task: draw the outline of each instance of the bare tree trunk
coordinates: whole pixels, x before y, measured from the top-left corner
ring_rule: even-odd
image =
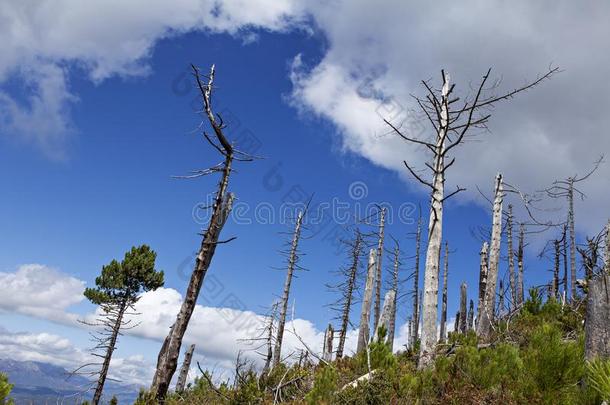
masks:
[[[408,321],[407,325],[408,329],[408,335],[410,340],[407,341],[406,348],[409,349],[413,347],[412,344],[412,332],[413,322],[412,318],[409,318]]]
[[[111,330],[111,335],[107,345],[107,349],[104,358],[96,387],[92,401],[92,405],[98,405],[102,395],[103,389],[107,376],[111,359],[116,346],[116,342],[119,334],[120,329],[123,324],[123,317],[127,308],[127,303],[122,303],[118,309]]]
[[[498,316],[500,316],[500,317],[504,314],[505,308],[505,295],[503,282],[501,279],[499,282],[499,295]]]
[[[396,321],[396,311],[398,291],[398,277],[400,261],[399,260],[400,251],[397,245],[394,250],[393,276],[392,287],[394,292],[393,297],[392,311],[390,314],[390,319],[388,329],[388,344],[391,351],[393,348],[393,344],[395,335]]]
[[[571,274],[570,285],[570,295],[569,300],[571,301],[576,298],[576,280],[577,276],[576,263],[576,244],[574,220],[574,185],[573,178],[568,178],[568,189],[567,193],[568,203],[568,224],[570,243],[570,270]]]
[[[188,287],[177,318],[163,344],[159,354],[156,370],[150,392],[162,403],[167,393],[172,377],[176,370],[182,341],[194,309],[205,277],[216,249],[221,231],[224,226],[232,207],[234,197],[232,193],[227,192],[229,177],[232,170],[233,148],[222,132],[223,124],[216,121],[216,117],[211,108],[211,95],[213,87],[214,73],[214,65],[212,65],[206,86],[201,82],[198,70],[194,66],[193,68],[204,102],[204,110],[221,146],[213,144],[225,157],[223,164],[210,169],[209,173],[221,171],[222,175],[217,190],[208,227],[205,231]]]
[[[471,298],[469,305],[468,317],[467,324],[467,331],[469,331],[473,329],[474,317],[474,304],[472,299]]]
[[[590,279],[587,284],[588,288],[586,306],[585,329],[585,356],[587,360],[593,360],[597,358],[605,360],[610,358],[610,328],[607,326],[610,325],[610,276],[606,271]]]
[[[274,367],[280,363],[281,359],[281,352],[289,299],[290,289],[293,276],[297,263],[298,244],[300,239],[302,220],[303,222],[303,213],[302,211],[298,213],[293,234],[288,260],[288,265],[284,288],[280,304],[280,309],[277,334],[276,338],[273,362]]]
[[[514,306],[517,301],[516,286],[516,279],[514,261],[513,236],[513,209],[512,204],[508,204],[507,225],[507,248],[508,264],[509,280],[510,294],[511,306]]]
[[[386,209],[381,207],[380,216],[379,235],[377,251],[376,279],[375,295],[374,316],[374,323],[376,326],[379,321],[381,301],[382,272],[382,263],[384,240],[384,233],[385,219]]]
[[[382,313],[380,319],[379,324],[376,325],[376,340],[380,342],[380,336],[379,331],[382,326],[385,330],[385,343],[391,346],[390,335],[387,333],[390,329],[390,325],[392,314],[395,310],[395,305],[396,293],[394,290],[390,290],[385,293]]]
[[[274,303],[272,307],[271,312],[268,323],[266,327],[267,331],[266,344],[267,350],[264,367],[263,367],[261,375],[266,375],[270,369],[273,356],[273,329],[277,308],[277,303]]]
[[[460,287],[460,306],[459,312],[460,316],[459,327],[460,325],[459,333],[465,334],[468,328],[467,325],[467,285],[464,281]]]
[[[186,384],[193,354],[195,348],[195,344],[191,344],[189,348],[185,353],[184,359],[179,375],[175,391],[179,393],[183,392]]]
[[[484,241],[480,254],[480,261],[479,284],[479,290],[477,310],[478,311],[476,320],[477,324],[477,331],[478,331],[484,309],[485,297],[487,283],[488,263],[488,243]]]
[[[569,283],[568,260],[567,237],[567,227],[565,224],[563,228],[562,241],[562,249],[563,253],[562,253],[564,269],[563,280],[563,295],[564,303],[568,299],[569,293]]]
[[[517,255],[518,267],[518,283],[517,287],[518,303],[521,305],[524,301],[524,246],[525,228],[522,222],[519,227],[519,238]]]
[[[323,355],[323,359],[328,362],[332,361],[333,348],[334,332],[332,325],[331,326],[330,322],[325,333],[324,342]]]
[[[551,296],[558,300],[559,290],[559,278],[560,256],[560,241],[556,239],[554,242],[554,267],[552,285],[551,292]]]
[[[503,190],[502,175],[498,172],[495,182],[495,186],[493,210],[492,229],[491,241],[489,259],[489,268],[486,285],[485,296],[481,321],[479,323],[478,335],[485,339],[489,339],[491,324],[494,319],[496,287],[498,277],[502,223],[502,204],[504,195]]]
[[[442,304],[441,311],[440,332],[440,336],[439,340],[443,343],[446,341],[447,333],[447,288],[448,268],[449,250],[447,241],[445,241],[444,271],[443,276]]]
[[[413,283],[413,325],[411,337],[411,347],[415,347],[415,345],[419,335],[419,330],[420,314],[419,310],[421,303],[419,289],[420,254],[421,240],[422,219],[420,214],[417,225],[416,238],[415,265]]]
[[[351,309],[353,294],[355,288],[359,262],[362,248],[362,235],[357,231],[352,253],[352,262],[349,273],[349,277],[346,285],[345,300],[341,317],[341,328],[339,332],[339,340],[337,348],[336,357],[337,359],[342,358],[343,354],[347,331],[349,324],[349,317]]]
[[[376,265],[376,249],[371,249],[369,253],[367,272],[367,276],[362,304],[357,347],[358,354],[367,348],[369,341],[370,325],[369,327],[370,318],[371,302],[373,294],[373,289],[375,281]]]
[[[604,257],[604,271],[608,274],[610,274],[610,219],[607,223],[606,228],[605,248]]]

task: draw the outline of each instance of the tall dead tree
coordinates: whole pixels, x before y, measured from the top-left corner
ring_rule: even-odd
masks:
[[[494,319],[496,287],[498,277],[502,224],[502,206],[504,195],[502,180],[502,175],[498,173],[495,180],[493,210],[491,241],[489,257],[489,266],[487,274],[485,291],[483,303],[483,309],[477,331],[479,336],[485,339],[489,338],[491,325]]]
[[[302,226],[304,215],[303,211],[300,211],[297,215],[290,248],[288,255],[287,272],[279,307],[279,314],[277,332],[274,352],[273,356],[273,367],[277,366],[281,360],[281,352],[286,321],[291,284],[295,270],[299,268],[298,263],[299,258],[298,253],[298,246],[301,234]]]
[[[339,332],[339,339],[336,352],[336,359],[342,358],[344,350],[347,333],[350,322],[350,314],[355,292],[357,287],[356,282],[358,274],[363,241],[361,233],[357,229],[354,240],[350,243],[350,258],[351,262],[349,267],[340,269],[339,275],[344,278],[338,285],[331,286],[332,289],[337,290],[340,294],[339,300],[334,303],[333,307],[339,314],[340,327]]]
[[[467,331],[469,331],[473,329],[474,317],[474,303],[472,299],[471,298],[469,305],[468,317],[467,322]]]
[[[467,285],[464,281],[460,287],[460,301],[459,312],[460,318],[459,325],[460,327],[459,332],[463,334],[467,332],[468,328],[467,311]]]
[[[505,292],[503,282],[501,279],[499,282],[499,297],[498,312],[498,316],[500,317],[504,314],[505,308]]]
[[[419,367],[424,368],[431,364],[437,339],[438,282],[439,264],[439,253],[441,248],[443,215],[443,207],[446,200],[464,189],[459,187],[452,193],[445,195],[445,172],[454,163],[456,159],[447,160],[452,149],[463,143],[465,136],[471,128],[487,129],[486,125],[490,117],[489,108],[497,102],[511,98],[517,94],[533,87],[554,74],[558,69],[554,68],[533,82],[499,96],[495,95],[486,96],[486,84],[490,75],[491,69],[484,75],[474,95],[463,99],[453,95],[455,85],[450,85],[450,77],[445,71],[441,71],[442,85],[440,89],[434,89],[427,81],[422,82],[427,91],[427,96],[416,100],[429,121],[436,134],[435,139],[431,142],[413,137],[400,131],[400,127],[384,120],[393,131],[409,143],[425,147],[431,154],[431,163],[426,163],[427,168],[431,170],[431,180],[426,180],[405,161],[405,166],[415,179],[430,189],[430,210],[428,232],[428,241],[424,279],[424,300],[422,310],[423,327],[422,328]]]
[[[553,198],[565,198],[567,201],[567,218],[566,223],[569,234],[570,252],[570,294],[568,298],[570,301],[576,297],[576,281],[577,277],[576,258],[576,253],[577,247],[576,243],[575,224],[574,198],[577,194],[581,199],[585,199],[585,194],[574,186],[576,184],[582,182],[589,178],[598,168],[603,161],[603,155],[594,164],[592,170],[585,175],[580,177],[577,175],[571,176],[563,180],[556,180],[553,185],[545,190],[548,195]]]
[[[375,284],[376,264],[376,249],[371,249],[369,253],[366,282],[362,304],[357,347],[357,353],[359,353],[366,349],[368,345],[370,336],[370,313],[372,301],[374,284]]]
[[[332,361],[333,347],[334,334],[334,330],[330,322],[325,332],[324,341],[323,354],[322,359],[328,362]]]
[[[374,322],[375,326],[379,321],[381,300],[382,274],[382,264],[384,241],[384,236],[385,220],[386,210],[383,206],[380,211],[380,220],[378,234],[377,259],[376,270],[375,302],[374,309]]]
[[[477,311],[478,311],[476,320],[477,324],[477,330],[482,318],[482,314],[484,310],[484,306],[486,289],[487,282],[488,264],[488,243],[484,242],[481,249],[480,254],[479,284],[479,289]]]
[[[413,279],[413,313],[412,311],[413,326],[411,332],[411,347],[414,347],[419,335],[420,310],[421,300],[420,301],[419,284],[420,258],[422,221],[421,213],[420,213],[417,224],[416,234],[415,263]]]
[[[388,344],[391,351],[393,348],[393,344],[395,335],[396,321],[396,310],[398,295],[399,274],[400,260],[400,249],[397,241],[395,241],[396,245],[393,253],[394,257],[393,265],[392,278],[392,286],[391,290],[394,291],[393,298],[392,310],[390,314],[390,318],[388,328]]]
[[[175,391],[178,393],[182,393],[184,391],[189,372],[193,354],[195,348],[195,344],[191,344],[188,349],[185,353],[183,362],[176,385]]]
[[[205,84],[197,67],[191,65],[203,102],[203,111],[215,135],[211,136],[204,131],[203,136],[218,153],[224,158],[222,163],[207,169],[195,171],[191,175],[183,177],[194,178],[216,173],[222,173],[211,208],[212,212],[197,255],[194,268],[180,309],[168,335],[165,339],[158,356],[157,365],[151,388],[151,394],[160,401],[164,400],[172,378],[176,370],[182,342],[197,301],[205,276],[208,270],[218,244],[229,241],[219,241],[220,234],[227,220],[232,207],[234,195],[227,191],[233,160],[251,160],[253,159],[235,149],[223,132],[225,126],[222,119],[212,108],[212,95],[214,86],[215,68],[213,64]]]
[[[440,331],[440,336],[439,340],[444,343],[446,341],[447,319],[447,290],[448,266],[449,252],[448,243],[449,242],[445,241],[444,269],[443,276],[442,304],[441,310]]]
[[[553,241],[554,249],[554,259],[553,276],[551,289],[551,293],[550,295],[556,299],[558,299],[559,289],[559,280],[560,258],[561,251],[560,246],[560,240],[556,239]]]
[[[517,283],[517,301],[518,305],[523,304],[524,300],[524,254],[525,232],[525,227],[524,223],[520,223],[519,226],[518,247],[517,252],[518,276]]]
[[[510,292],[510,297],[511,305],[514,306],[516,299],[516,279],[514,261],[513,236],[513,208],[512,204],[508,204],[507,217],[507,225],[506,229],[507,239],[507,249],[508,271],[509,282]]]
[[[562,241],[561,239],[562,245],[562,257],[564,270],[563,277],[563,302],[565,303],[568,298],[569,283],[568,260],[567,237],[567,226],[565,225],[563,226]]]
[[[376,325],[375,330],[376,335],[375,336],[376,341],[381,341],[382,339],[381,328],[385,331],[384,341],[389,347],[391,344],[391,338],[388,333],[392,316],[392,313],[395,313],[396,291],[390,290],[386,292],[384,299],[383,308],[380,318],[379,323]]]
[[[585,323],[585,357],[591,361],[597,359],[607,360],[610,356],[610,321],[610,295],[609,291],[610,279],[610,220],[605,228],[605,250],[604,263],[602,269],[598,274],[591,277],[587,282],[588,293],[587,293]]]

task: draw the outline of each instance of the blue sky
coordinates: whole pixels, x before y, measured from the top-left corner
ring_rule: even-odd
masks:
[[[493,113],[501,118],[491,123],[493,134],[483,134],[470,152],[459,152],[451,187],[458,183],[468,187],[467,195],[448,202],[443,236],[450,242],[449,317],[455,315],[459,283],[467,281],[471,298],[476,294],[480,243],[470,230],[491,224],[488,210],[474,186],[491,193],[496,170],[530,191],[588,165],[601,152],[573,145],[567,135],[548,140],[554,129],[548,105],[559,91],[568,91],[577,79],[571,76],[590,70],[557,43],[510,37],[511,21],[493,38],[507,43],[507,53],[521,60],[543,51],[538,60],[516,65],[481,44],[482,58],[465,62],[459,52],[441,52],[452,43],[415,48],[407,39],[397,56],[393,54],[397,34],[414,34],[406,27],[391,24],[376,36],[373,26],[351,27],[370,11],[365,4],[340,5],[344,10],[279,9],[280,17],[257,19],[254,14],[228,20],[229,28],[217,21],[175,27],[171,34],[160,28],[144,37],[149,45],[130,59],[100,40],[102,56],[79,55],[35,45],[28,56],[11,49],[14,63],[0,66],[1,106],[18,105],[26,112],[35,96],[50,114],[58,113],[57,125],[39,123],[40,115],[28,116],[35,133],[3,114],[0,129],[0,230],[0,274],[14,274],[21,265],[35,263],[58,270],[58,280],[70,276],[91,286],[102,265],[122,256],[132,245],[146,243],[158,252],[157,266],[166,272],[166,288],[183,293],[193,254],[199,245],[201,225],[193,217],[194,207],[214,190],[217,179],[177,180],[170,177],[215,164],[220,160],[196,130],[202,118],[196,114],[197,94],[190,84],[189,63],[205,69],[216,63],[215,109],[229,121],[229,137],[254,139],[264,160],[239,164],[229,186],[244,208],[267,202],[277,210],[288,193],[300,189],[304,195],[314,194],[314,202],[330,202],[335,198],[354,206],[384,201],[394,208],[422,206],[425,224],[427,197],[401,167],[403,159],[422,163],[421,153],[386,136],[381,120],[385,110],[409,105],[408,93],[421,92],[417,80],[439,77],[428,65],[442,62],[462,75],[456,81],[466,87],[492,64],[509,89],[543,70],[550,61],[569,68],[556,82],[547,83]],[[287,239],[288,224],[239,224],[232,220],[223,231],[223,237],[237,236],[237,240],[218,248],[208,275],[224,289],[217,297],[198,301],[202,306],[225,307],[230,297],[237,297],[241,309],[263,313],[283,287],[284,272],[272,269],[284,265],[278,251]],[[312,337],[324,328],[332,315],[324,305],[334,301],[323,285],[333,280],[331,272],[346,262],[346,254],[338,254],[330,236],[335,226],[331,224],[301,243],[302,265],[310,271],[301,273],[291,289],[298,319],[309,320]],[[51,333],[68,339],[79,350],[87,346],[86,331],[67,322],[19,310],[21,304],[7,303],[1,307],[0,324],[10,332]],[[395,217],[386,232],[399,240],[404,253],[402,276],[407,277],[412,267],[415,212],[405,221]],[[118,356],[140,355],[152,364],[159,348],[158,334],[150,332],[151,339],[127,336],[120,342]],[[43,92],[45,76],[29,78],[27,67],[37,61],[61,71],[51,96]],[[591,190],[596,203],[582,216],[581,232],[600,229],[600,198],[597,179]],[[544,281],[549,263],[533,259],[543,241],[528,252],[527,284]],[[365,184],[367,194],[361,201],[350,197],[349,188],[356,182]],[[63,309],[84,316],[95,309],[83,301]],[[604,122],[593,119],[571,124],[591,133]],[[417,10],[398,8],[404,17],[434,12],[426,7]],[[510,15],[516,18],[523,12],[533,21],[541,10],[527,8]],[[573,111],[580,98],[576,95],[572,104],[559,102],[558,110]],[[87,44],[87,34],[76,31],[70,41]],[[471,28],[460,26],[456,35],[472,39]],[[408,300],[397,309],[403,318],[412,310]],[[364,97],[362,85],[370,82],[377,92]],[[527,26],[544,33],[552,21]],[[335,15],[347,24],[329,24],[328,15]],[[569,14],[569,6],[562,2],[557,15]],[[484,32],[494,32],[492,21],[479,28]],[[369,24],[390,16],[373,14]],[[548,156],[564,157],[561,162],[547,162]],[[427,57],[430,61],[412,64],[410,60]],[[281,20],[292,12],[295,22]],[[211,349],[202,348],[201,355],[208,356]],[[19,37],[10,44],[17,50]],[[591,33],[577,31],[583,39]]]

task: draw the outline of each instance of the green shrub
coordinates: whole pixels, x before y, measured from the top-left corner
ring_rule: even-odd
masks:
[[[335,391],[337,390],[338,374],[334,367],[324,365],[316,372],[313,389],[305,396],[306,402],[311,405],[324,404],[330,404],[334,396]]]
[[[7,375],[3,373],[0,373],[0,404],[11,404],[14,402],[9,397],[13,387],[13,386],[14,385],[9,383]]]

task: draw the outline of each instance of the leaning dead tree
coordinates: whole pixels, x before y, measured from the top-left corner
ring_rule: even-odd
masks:
[[[207,228],[204,233],[184,299],[175,321],[165,339],[158,356],[157,365],[151,388],[151,394],[161,401],[165,398],[172,378],[176,370],[183,338],[194,310],[202,285],[218,244],[229,242],[232,238],[223,242],[219,240],[220,234],[227,220],[233,204],[234,195],[228,191],[229,178],[232,171],[232,164],[234,160],[245,161],[253,160],[249,156],[235,149],[224,134],[225,126],[221,117],[212,110],[212,96],[214,87],[215,71],[216,66],[212,65],[206,83],[198,68],[192,65],[193,73],[202,99],[203,107],[202,112],[213,131],[213,136],[203,130],[203,137],[223,158],[222,162],[210,168],[196,171],[183,178],[196,178],[217,173],[221,175],[212,206],[207,208],[211,208],[211,214]]]
[[[502,175],[498,173],[495,181],[492,226],[491,241],[489,257],[489,265],[486,278],[486,283],[483,302],[483,309],[480,313],[481,317],[478,323],[477,334],[484,339],[488,339],[491,329],[491,324],[494,320],[496,288],[498,278],[500,250],[502,227],[502,206],[504,195],[502,180]]]
[[[492,69],[489,69],[484,76],[474,94],[463,99],[454,95],[455,85],[450,84],[449,74],[441,70],[442,85],[440,89],[434,89],[427,81],[422,82],[428,92],[425,98],[415,98],[428,119],[436,135],[433,141],[418,139],[402,132],[400,128],[387,120],[384,120],[389,127],[404,140],[410,143],[425,147],[430,152],[432,164],[426,162],[426,166],[430,171],[431,179],[425,179],[405,161],[406,168],[416,180],[430,189],[430,209],[428,231],[428,241],[424,279],[424,299],[422,311],[423,326],[421,340],[419,368],[423,368],[431,364],[437,339],[438,282],[439,256],[442,238],[443,208],[445,200],[465,189],[459,187],[454,191],[446,195],[444,189],[447,169],[455,163],[455,158],[449,160],[449,152],[463,143],[470,129],[487,129],[486,125],[490,117],[489,108],[499,101],[506,100],[537,85],[554,74],[559,69],[553,68],[536,80],[523,86],[501,95],[487,95],[489,90],[486,86]]]
[[[449,250],[448,243],[449,242],[445,241],[444,267],[443,278],[442,303],[441,311],[440,330],[440,336],[439,340],[443,343],[446,341],[447,333],[447,290],[448,282],[447,284],[448,274],[448,268]]]
[[[195,347],[195,344],[191,344],[188,349],[185,353],[183,362],[176,385],[175,392],[179,393],[183,392],[185,388],[192,359]]]
[[[350,265],[340,268],[338,274],[342,279],[338,284],[329,286],[333,291],[337,291],[340,295],[339,299],[331,305],[331,309],[337,313],[340,326],[338,332],[338,341],[336,353],[336,359],[342,358],[344,350],[346,337],[350,323],[350,314],[354,300],[354,295],[357,289],[357,279],[359,271],[363,244],[363,240],[362,235],[358,229],[356,229],[354,238],[351,242],[347,243],[350,249]]]
[[[370,313],[372,301],[376,270],[376,249],[371,249],[369,253],[367,272],[367,276],[361,310],[361,314],[359,326],[359,331],[357,347],[357,353],[364,351],[368,346],[370,335]]]
[[[587,196],[574,185],[584,181],[590,177],[599,167],[603,160],[603,155],[594,163],[593,168],[584,176],[573,175],[563,180],[556,180],[551,186],[545,190],[548,196],[555,198],[565,198],[567,201],[567,218],[566,223],[569,234],[570,264],[570,284],[568,300],[570,301],[576,297],[576,281],[577,277],[576,258],[576,245],[575,222],[574,201],[575,195],[583,199]]]
[[[384,234],[385,222],[386,208],[382,207],[380,210],[380,216],[378,234],[377,259],[376,270],[375,300],[374,311],[374,324],[376,325],[379,321],[380,314],[382,278],[382,263],[384,243]]]
[[[282,295],[279,306],[279,315],[275,347],[273,355],[273,367],[277,366],[281,360],[281,352],[287,312],[291,285],[295,270],[300,269],[299,262],[298,247],[301,234],[304,212],[300,211],[297,216],[291,242],[290,249],[288,253],[287,272]]]

